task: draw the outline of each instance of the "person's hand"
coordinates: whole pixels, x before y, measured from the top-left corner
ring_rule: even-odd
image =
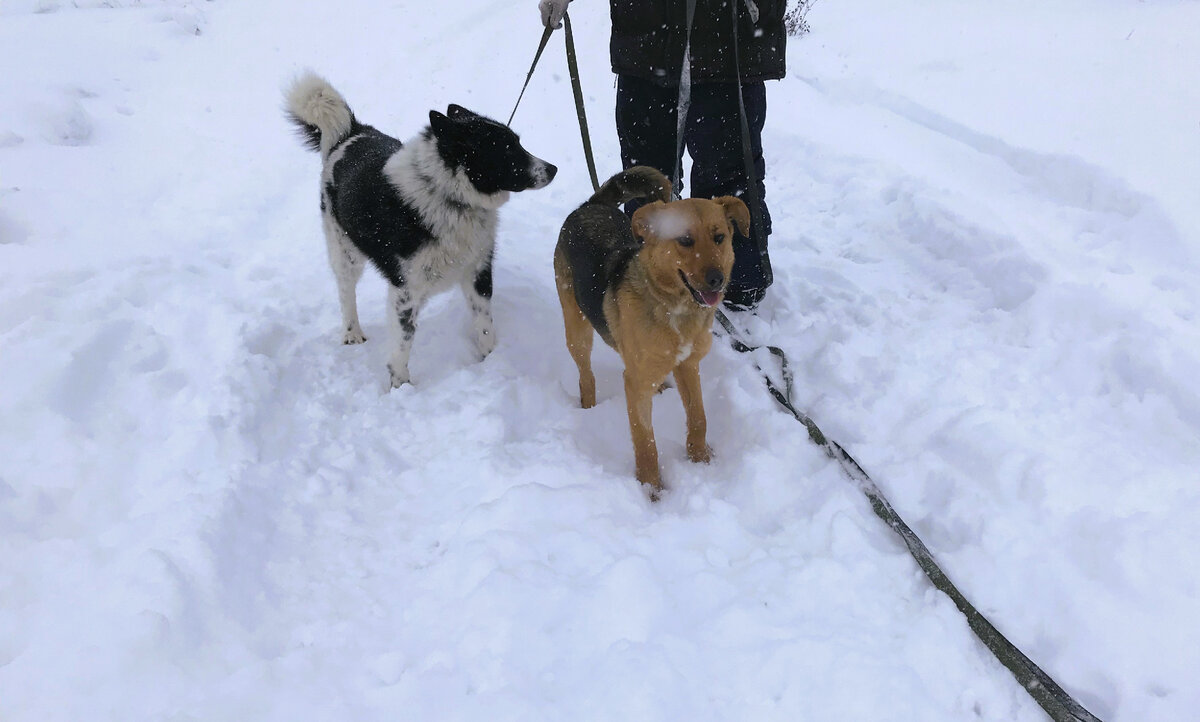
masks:
[[[541,18],[544,26],[557,29],[561,27],[562,18],[566,11],[569,0],[540,0],[538,7],[541,14]]]

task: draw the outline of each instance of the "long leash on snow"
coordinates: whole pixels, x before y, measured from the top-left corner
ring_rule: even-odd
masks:
[[[767,390],[776,402],[807,428],[810,440],[824,451],[827,456],[836,462],[867,498],[875,514],[897,534],[901,537],[909,552],[935,588],[946,594],[965,617],[973,632],[1055,722],[1101,722],[1068,693],[999,631],[961,592],[938,565],[932,553],[912,529],[900,516],[883,493],[857,461],[839,444],[825,435],[811,417],[795,407],[792,400],[793,378],[786,354],[777,346],[755,346],[747,343],[731,321],[722,311],[718,311],[716,317],[735,351],[749,355],[763,348],[779,360],[782,388],[756,360],[752,361],[763,377]]]
[[[734,350],[749,356],[764,379],[766,389],[779,405],[806,427],[810,440],[824,451],[863,492],[876,515],[902,539],[911,555],[936,589],[947,595],[966,618],[970,628],[991,653],[1007,668],[1026,691],[1055,722],[1101,722],[1013,644],[961,593],[937,563],[929,549],[899,515],[883,493],[866,472],[840,444],[826,436],[809,416],[797,408],[793,401],[794,376],[786,354],[779,346],[750,344],[723,311],[718,308],[716,318]],[[741,73],[736,48],[738,3],[733,1],[735,67],[738,77],[738,98],[747,181],[752,204],[751,217],[757,219],[755,232],[759,253],[765,255],[765,235],[762,231],[757,186],[755,182],[748,121],[741,89]],[[594,190],[599,188],[592,152],[569,19],[564,15],[567,56],[584,149]],[[681,79],[679,117],[678,121],[676,182],[680,175],[684,126],[690,95],[690,73],[684,70]],[[782,386],[752,357],[762,348],[778,360]],[[545,32],[526,81],[526,87],[552,29]],[[688,45],[696,0],[688,0]]]

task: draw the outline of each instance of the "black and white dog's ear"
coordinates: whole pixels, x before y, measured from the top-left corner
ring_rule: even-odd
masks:
[[[430,126],[435,136],[440,137],[450,130],[452,123],[451,119],[435,110],[431,110],[429,114]]]
[[[478,115],[456,104],[449,104],[447,112],[451,119],[458,119],[472,117]]]

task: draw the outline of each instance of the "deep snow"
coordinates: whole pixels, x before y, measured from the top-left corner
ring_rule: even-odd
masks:
[[[382,283],[368,274],[358,293],[368,344],[343,348],[316,207],[317,158],[298,145],[280,114],[280,88],[305,66],[327,75],[364,120],[405,138],[448,102],[507,118],[540,34],[534,0],[449,4],[361,1],[339,3],[7,0],[0,17],[0,720],[457,719],[1037,720],[1044,716],[924,578],[856,490],[764,393],[752,365],[719,344],[702,368],[714,463],[696,467],[684,459],[682,411],[673,390],[656,399],[656,428],[670,494],[652,506],[635,482],[616,355],[597,349],[598,408],[578,410],[549,264],[558,223],[590,191],[557,35],[513,123],[529,149],[562,169],[550,188],[520,195],[502,210],[496,274],[498,350],[476,364],[461,297],[436,299],[416,335],[412,386],[386,393]],[[789,78],[768,87],[767,149],[776,285],[749,333],[788,349],[798,369],[798,403],[861,461],[979,609],[1096,714],[1107,721],[1190,720],[1200,705],[1200,444],[1200,197],[1200,95],[1197,3],[1048,0],[998,4],[842,0],[814,5],[811,34],[789,46]],[[605,3],[585,0],[571,6],[600,173],[617,170]]]

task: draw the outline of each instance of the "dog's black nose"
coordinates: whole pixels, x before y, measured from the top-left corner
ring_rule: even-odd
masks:
[[[553,180],[557,172],[557,167],[552,164],[546,163],[547,173],[549,180]]]
[[[718,290],[723,284],[725,280],[724,274],[718,268],[710,268],[705,275],[705,280],[710,290]]]

